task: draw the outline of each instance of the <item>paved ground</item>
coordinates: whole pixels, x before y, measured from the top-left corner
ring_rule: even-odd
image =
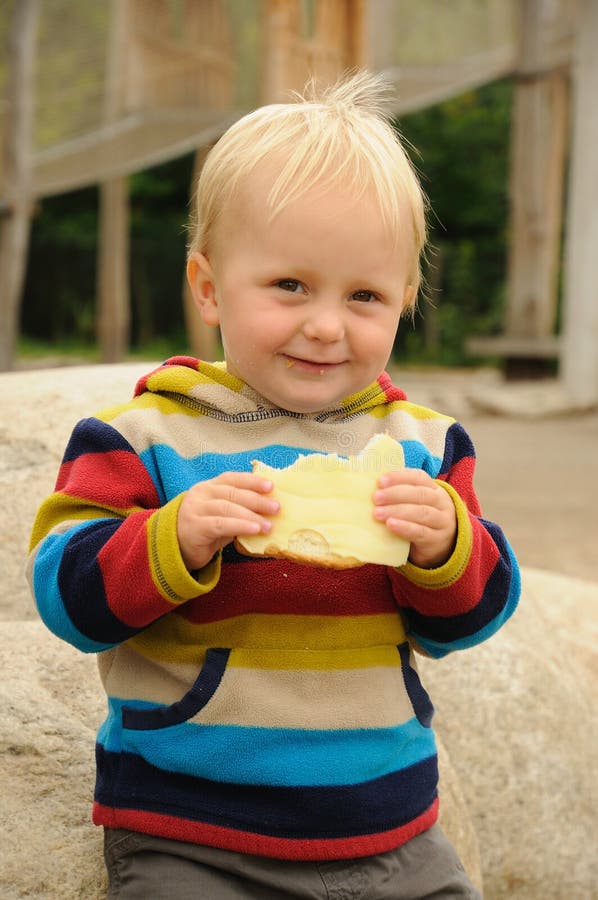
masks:
[[[518,556],[522,565],[549,570],[598,582],[598,411],[572,414],[565,411],[545,417],[531,417],[535,406],[549,408],[554,385],[541,383],[526,388],[502,383],[489,372],[473,373],[460,371],[424,372],[409,371],[397,376],[411,399],[423,402],[459,418],[468,430],[475,444],[478,458],[476,484],[484,514],[502,525]],[[479,406],[498,407],[498,402],[490,403],[499,393],[503,395],[504,405],[512,409],[512,415],[490,414]],[[475,394],[476,403],[469,402]]]

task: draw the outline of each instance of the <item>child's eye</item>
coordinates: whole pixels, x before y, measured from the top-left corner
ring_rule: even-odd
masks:
[[[367,290],[360,290],[355,292],[351,295],[351,299],[361,302],[368,303],[372,302],[378,299],[376,294],[371,291]]]
[[[293,293],[298,293],[303,291],[303,286],[299,281],[292,279],[282,279],[276,282],[276,284],[280,289]]]

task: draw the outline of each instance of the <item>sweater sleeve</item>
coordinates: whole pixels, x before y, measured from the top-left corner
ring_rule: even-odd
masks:
[[[451,495],[457,514],[457,539],[452,555],[444,565],[434,569],[422,569],[410,563],[389,572],[396,601],[408,624],[411,636],[427,654],[439,658],[454,650],[466,648],[482,642],[496,632],[515,610],[520,594],[520,578],[518,565],[512,550],[500,527],[482,518],[478,500],[473,485],[475,454],[470,438],[459,423],[453,423],[447,431],[443,457],[436,481]]]
[[[28,576],[41,618],[56,635],[87,652],[98,652],[126,640],[181,604],[213,588],[220,577],[220,556],[216,557],[195,577],[188,572],[181,557],[176,536],[177,513],[183,494],[161,505],[159,492],[142,460],[125,438],[109,424],[97,418],[88,418],[76,426],[63,458],[54,492],[40,507],[32,530]]]

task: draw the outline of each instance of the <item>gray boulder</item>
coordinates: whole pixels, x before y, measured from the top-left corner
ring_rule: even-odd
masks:
[[[3,675],[0,685],[0,895],[7,900],[33,896],[45,900],[97,900],[105,896],[106,888],[102,857],[101,830],[91,824],[91,805],[93,793],[95,731],[103,716],[105,701],[93,657],[82,655],[47,632],[40,622],[0,622],[0,665]],[[480,869],[477,841],[461,790],[445,750],[441,749],[444,828],[456,845],[471,876],[480,884]]]

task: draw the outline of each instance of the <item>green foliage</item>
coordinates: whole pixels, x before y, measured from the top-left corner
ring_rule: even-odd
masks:
[[[93,342],[93,333],[97,228],[97,191],[92,188],[46,199],[40,203],[34,218],[30,242],[29,261],[21,310],[21,331],[25,337],[53,342],[67,340]]]
[[[147,170],[132,177],[130,194],[131,210],[131,275],[132,343],[133,349],[156,339],[177,340],[180,349],[185,347],[182,295],[185,268],[187,239],[186,228],[189,216],[189,195],[193,166],[193,155],[188,155],[151,170]]]
[[[95,339],[95,308],[97,257],[98,193],[95,188],[49,198],[41,203],[34,218],[30,246],[29,262],[21,314],[21,332],[27,338],[56,342],[94,345]],[[132,325],[131,340],[133,349],[156,338],[163,338],[184,348],[186,344],[181,300],[186,248],[185,226],[188,218],[188,197],[193,161],[193,156],[187,156],[133,176],[130,181],[130,244]]]
[[[494,333],[500,329],[503,317],[508,225],[508,172],[511,90],[511,82],[498,82],[464,94],[440,105],[410,116],[398,123],[399,131],[414,149],[411,154],[430,202],[430,260],[440,270],[425,272],[431,306],[424,299],[419,313],[427,318],[433,317],[438,334],[438,349],[427,347],[420,321],[415,334],[404,327],[397,341],[397,354],[411,359],[432,357],[432,361],[468,362],[463,345],[469,335]]]

